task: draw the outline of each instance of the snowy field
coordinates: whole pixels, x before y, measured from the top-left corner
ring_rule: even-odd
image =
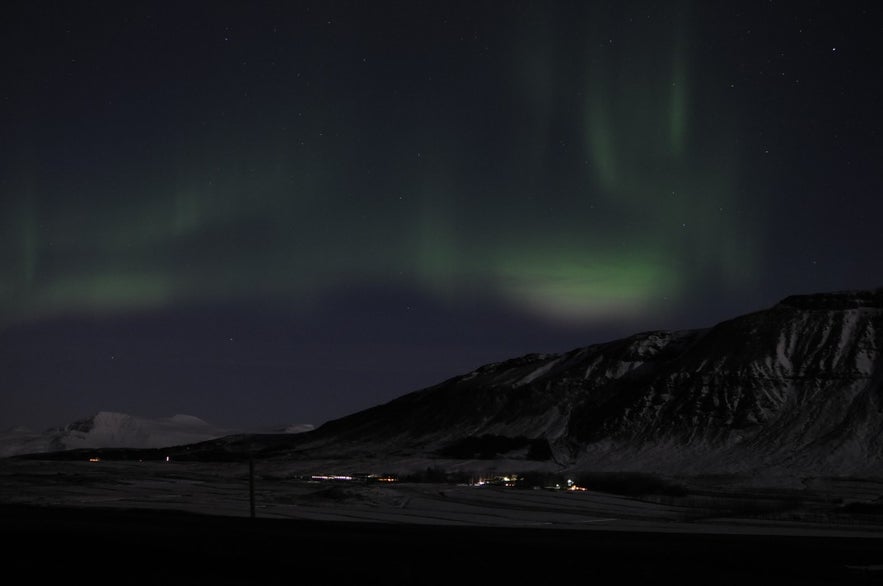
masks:
[[[575,581],[693,584],[883,584],[883,523],[879,511],[880,483],[874,480],[816,479],[797,489],[758,487],[748,481],[737,487],[713,478],[691,480],[684,495],[625,495],[593,490],[577,491],[467,484],[310,480],[284,464],[256,463],[252,493],[248,463],[118,462],[0,460],[0,510],[7,568],[42,583],[197,584],[483,584],[499,581],[517,584],[558,584]]]
[[[159,509],[235,517],[252,516],[266,518],[406,524],[552,528],[639,531],[883,537],[883,483],[875,480],[841,479],[818,479],[803,482],[800,488],[768,488],[698,477],[687,482],[685,495],[627,495],[596,491],[556,490],[550,487],[518,488],[496,485],[401,482],[367,482],[363,480],[317,480],[279,464],[255,464],[252,485],[248,464],[232,463],[74,461],[0,460],[0,503],[60,506]]]

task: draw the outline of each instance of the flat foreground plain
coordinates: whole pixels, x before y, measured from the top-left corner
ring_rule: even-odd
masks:
[[[626,496],[593,491],[577,492],[419,483],[368,484],[355,482],[310,482],[287,473],[283,467],[259,469],[254,481],[254,519],[251,515],[248,466],[241,464],[200,464],[196,463],[0,461],[0,497],[6,568],[41,584],[57,580],[72,584],[479,584],[561,584],[565,581],[632,580],[686,584],[883,584],[883,528],[878,515],[845,515],[844,502],[873,502],[879,483],[858,480],[816,481],[818,488],[795,491],[763,489],[715,490],[712,482],[691,487],[686,496]]]

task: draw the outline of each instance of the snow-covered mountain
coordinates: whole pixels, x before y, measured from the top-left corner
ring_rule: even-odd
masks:
[[[788,297],[769,309],[731,319],[710,328],[686,331],[653,331],[560,354],[534,354],[486,366],[384,404],[331,422],[297,439],[298,451],[305,454],[432,454],[465,458],[505,457],[551,459],[568,469],[607,469],[690,473],[756,472],[793,474],[883,474],[883,289]]]
[[[61,427],[35,432],[22,428],[15,428],[0,433],[0,457],[24,454],[52,452],[85,448],[159,448],[196,443],[243,432],[239,429],[231,429],[214,426],[197,417],[180,414],[164,418],[145,418],[122,413],[103,411]],[[265,431],[279,433],[296,433],[311,430],[311,425],[294,425]]]

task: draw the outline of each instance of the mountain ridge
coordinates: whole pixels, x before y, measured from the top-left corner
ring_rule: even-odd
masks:
[[[334,443],[339,448],[360,438],[370,438],[378,451],[417,449],[437,453],[462,438],[485,436],[522,437],[547,440],[557,461],[574,468],[606,468],[679,472],[881,473],[883,415],[883,289],[788,296],[769,308],[738,316],[704,329],[648,331],[558,354],[530,354],[483,366],[429,388],[410,393],[379,406],[325,424],[304,439],[314,451]]]

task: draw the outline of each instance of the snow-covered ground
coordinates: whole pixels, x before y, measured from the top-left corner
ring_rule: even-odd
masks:
[[[680,532],[883,537],[883,519],[880,514],[857,516],[845,513],[844,503],[877,503],[883,486],[878,480],[816,479],[798,491],[717,484],[713,479],[691,481],[687,495],[631,497],[596,491],[576,491],[482,485],[398,482],[318,481],[292,471],[283,464],[255,462],[253,475],[255,517],[376,522],[400,524],[453,525]],[[249,465],[242,463],[132,462],[67,462],[8,459],[0,461],[0,504],[33,504],[56,506],[168,509],[234,517],[251,516]]]

